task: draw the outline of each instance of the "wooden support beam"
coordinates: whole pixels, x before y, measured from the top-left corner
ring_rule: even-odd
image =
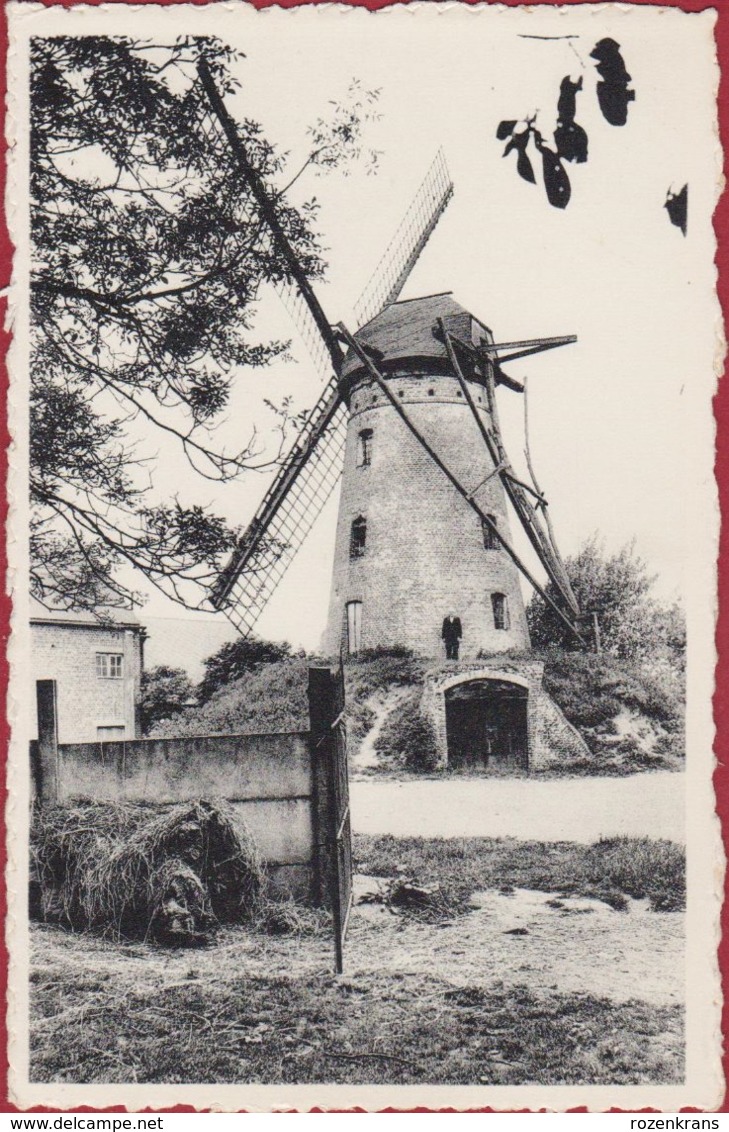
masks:
[[[523,384],[503,372],[497,360],[494,366],[494,376],[496,384],[502,384],[515,392],[523,392],[524,388]],[[472,345],[463,341],[455,336],[449,333],[450,341],[461,350],[468,354],[478,366],[482,365],[483,359],[478,350]],[[439,340],[444,340],[445,331],[441,320],[439,319],[439,324],[434,331],[434,336]]]
[[[486,475],[472,491],[468,495],[469,500],[474,497],[481,489],[488,482],[495,476],[501,472],[505,467],[504,463],[499,463],[491,472]]]
[[[501,478],[510,500],[534,549],[545,568],[550,579],[573,614],[580,613],[560,559],[553,550],[550,542],[539,524],[534,508],[519,492],[526,487],[514,475],[500,436],[491,361],[486,362],[486,384],[491,412],[493,431],[487,428],[473,398],[470,388],[463,375],[454,347],[454,341],[442,321],[438,320],[450,361],[462,391],[487,447],[494,464],[502,463]],[[572,624],[575,635],[580,636]]]
[[[59,797],[59,761],[57,687],[56,681],[52,679],[36,680],[37,726],[38,730],[36,779],[37,783],[39,805],[57,804]]]
[[[250,161],[235,124],[228,113],[205,58],[201,56],[198,61],[197,68],[200,80],[213,112],[225,135],[237,165],[250,192],[256,202],[272,236],[275,245],[286,264],[291,276],[308,306],[329,353],[335,373],[339,375],[343,358],[339,345],[323,310],[278,218],[273,200],[267,192],[260,176]]]
[[[343,339],[364,365],[368,372],[405,424],[408,429],[455,488],[493,534],[520,571],[566,626],[582,644],[587,644],[571,620],[535,578],[487,513],[482,510],[456,476],[438,455],[412,421],[399,400],[392,392],[378,369],[342,323],[338,323],[337,328]],[[466,384],[458,367],[459,380]],[[448,346],[448,335],[445,340]]]
[[[503,350],[517,350],[532,353],[540,352],[570,344],[574,344],[577,340],[577,335],[569,335],[555,337],[497,343],[482,343],[480,351],[490,356],[494,355]]]
[[[545,497],[537,491],[530,485],[514,476],[511,472],[507,470],[506,473],[511,481],[515,484],[521,487],[532,495],[537,499],[539,504],[543,507],[547,507],[547,501]]]
[[[522,383],[504,373],[500,366],[497,363],[494,367],[495,384],[503,385],[515,392],[523,393],[524,387]]]

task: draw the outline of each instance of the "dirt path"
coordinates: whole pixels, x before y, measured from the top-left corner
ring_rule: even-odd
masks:
[[[684,918],[682,913],[653,913],[640,901],[632,901],[628,912],[617,912],[599,900],[555,897],[541,892],[519,889],[508,895],[492,890],[474,895],[480,907],[440,927],[420,923],[394,914],[381,905],[357,904],[347,945],[348,971],[374,972],[386,960],[389,971],[430,973],[459,986],[477,986],[527,984],[531,990],[588,993],[618,1001],[637,999],[661,1006],[684,1001]],[[373,887],[367,878],[357,878],[359,892]]]
[[[402,702],[409,690],[407,688],[396,692],[389,691],[377,693],[368,699],[365,706],[373,712],[374,720],[370,729],[364,737],[351,761],[351,771],[356,773],[370,770],[379,766],[380,762],[376,747],[384,723],[394,709]]]
[[[536,780],[524,779],[469,778],[441,780],[355,780],[350,784],[352,821],[354,832],[378,835],[437,837],[513,837],[524,840],[592,842],[604,836],[628,835],[664,838],[683,843],[685,839],[685,775],[667,771],[617,777]]]
[[[629,912],[617,912],[595,900],[565,899],[559,909],[548,894],[519,889],[509,897],[493,890],[478,895],[480,907],[443,925],[422,924],[377,905],[357,904],[353,910],[346,948],[345,977],[349,982],[382,974],[435,976],[456,987],[476,987],[528,985],[531,991],[589,993],[618,1002],[634,999],[658,1005],[680,1004],[684,999],[683,914],[648,912],[640,902],[633,902]],[[40,979],[60,965],[65,971],[88,972],[109,980],[109,987],[134,985],[136,992],[153,995],[194,978],[210,988],[229,980],[231,970],[241,977],[312,977],[333,968],[332,936],[273,938],[236,929],[223,930],[214,946],[197,951],[173,951],[136,944],[116,946],[91,936],[73,936],[56,929],[33,928],[34,968]],[[373,885],[364,878],[357,878],[359,893]]]

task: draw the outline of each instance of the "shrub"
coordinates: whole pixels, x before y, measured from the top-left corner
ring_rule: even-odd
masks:
[[[270,642],[255,638],[242,638],[233,642],[226,643],[220,650],[204,661],[205,674],[198,688],[198,697],[201,703],[206,703],[216,691],[238,679],[263,664],[268,664],[289,658],[291,654],[291,646],[286,642]]]
[[[239,679],[220,689],[203,705],[159,725],[152,731],[155,737],[170,736],[227,734],[261,732],[305,731],[309,726],[307,687],[308,662],[299,658],[293,658],[277,663],[261,664]]]
[[[429,718],[423,715],[420,709],[421,692],[419,688],[413,688],[405,699],[401,700],[385,720],[377,744],[378,753],[386,759],[412,770],[421,771],[431,771],[437,768],[438,758],[435,733]]]
[[[143,671],[141,679],[140,707],[143,733],[147,734],[151,728],[162,721],[178,715],[183,712],[187,703],[195,698],[195,691],[191,680],[184,670],[162,665]]]
[[[580,608],[586,613],[597,609],[603,648],[611,655],[627,659],[651,658],[659,653],[677,668],[683,668],[685,657],[685,617],[679,604],[663,605],[651,595],[655,579],[649,575],[646,564],[636,553],[633,543],[626,544],[617,554],[609,555],[594,535],[575,556],[565,561],[565,568]],[[533,646],[540,648],[559,646],[571,649],[578,649],[578,643],[540,594],[534,594],[527,609],[527,619]],[[550,582],[547,587],[548,596],[559,600],[554,585]],[[585,622],[583,629],[584,635],[590,636]]]

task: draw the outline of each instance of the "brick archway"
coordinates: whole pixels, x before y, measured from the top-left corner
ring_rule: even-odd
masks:
[[[536,736],[536,704],[540,694],[543,665],[536,661],[513,663],[501,663],[497,660],[495,664],[473,663],[461,665],[455,673],[452,669],[430,671],[426,676],[421,709],[430,720],[434,730],[439,758],[438,765],[443,768],[449,766],[449,757],[446,694],[459,685],[485,683],[508,684],[525,690],[525,707],[526,749],[523,762],[525,766],[530,762]]]

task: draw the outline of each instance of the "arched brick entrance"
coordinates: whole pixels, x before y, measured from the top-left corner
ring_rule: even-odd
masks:
[[[564,716],[542,686],[544,663],[530,657],[500,657],[496,655],[456,664],[448,663],[431,668],[424,678],[421,711],[432,727],[439,768],[446,769],[450,761],[447,713],[447,703],[456,702],[456,689],[470,684],[475,686],[474,699],[482,694],[487,702],[490,693],[501,693],[506,718],[500,733],[497,726],[496,740],[511,728],[512,740],[501,743],[500,764],[492,737],[486,765],[494,769],[501,765],[505,771],[533,770],[556,766],[565,767],[576,761],[583,762],[591,756],[584,740]],[[483,740],[478,739],[478,727],[489,722],[490,709],[482,705],[462,710],[466,717],[471,712],[471,721],[466,720],[465,729],[476,732],[475,742],[470,739],[471,747],[483,757]],[[461,732],[460,741],[462,751],[467,740]],[[468,692],[461,693],[461,700],[468,700]],[[483,762],[476,762],[474,768],[483,769]],[[522,744],[526,727],[526,745]]]
[[[492,769],[529,769],[528,714],[529,688],[522,683],[503,679],[481,678],[462,680],[445,690],[446,735],[448,764],[454,768]]]

